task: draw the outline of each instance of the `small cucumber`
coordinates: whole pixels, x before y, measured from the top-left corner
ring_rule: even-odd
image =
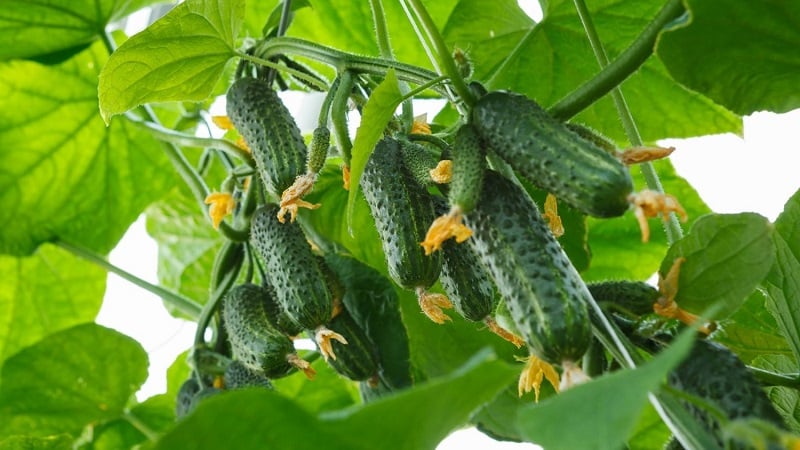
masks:
[[[534,101],[520,94],[502,91],[495,91],[481,97],[471,111],[470,122],[487,146],[533,184],[555,196],[583,213],[600,218],[620,216],[628,209],[633,186],[630,174],[624,164],[606,151],[572,131],[563,124],[552,117]]]
[[[263,288],[254,284],[243,284],[234,287],[223,297],[222,310],[223,322],[230,340],[232,353],[234,358],[253,370],[263,371],[268,378],[278,378],[292,373],[297,366],[296,362],[298,358],[291,340],[284,334],[273,328],[267,316],[264,299],[267,294]]]
[[[477,207],[465,217],[465,222],[473,231],[474,244],[482,260],[488,267],[514,321],[518,331],[535,355],[551,363],[578,362],[588,348],[592,337],[588,311],[590,294],[578,273],[550,231],[534,203],[523,189],[497,172],[487,171]]]
[[[338,357],[334,360],[328,360],[329,364],[340,374],[351,380],[358,381],[366,380],[377,376],[379,370],[375,346],[370,341],[365,332],[355,321],[345,306],[328,325],[329,328],[347,337],[347,346],[337,342],[332,342],[333,350]]]
[[[653,312],[653,305],[660,296],[659,290],[643,281],[619,280],[608,281],[589,283],[587,286],[594,299],[602,306],[606,308],[636,316],[639,316]]]
[[[274,204],[267,204],[258,208],[251,219],[251,235],[250,240],[264,262],[269,276],[268,282],[274,288],[279,305],[289,318],[299,326],[311,332],[325,359],[337,357],[331,347],[331,340],[337,340],[343,344],[347,342],[345,337],[332,331],[325,326],[333,316],[333,298],[326,282],[326,278],[317,258],[299,225],[294,222],[281,222],[277,214],[280,208]]]
[[[399,141],[392,138],[383,138],[377,145],[368,160],[361,178],[361,187],[368,204],[379,234],[391,277],[400,286],[408,289],[427,288],[435,283],[441,270],[441,258],[438,254],[426,255],[419,243],[423,241],[427,228],[435,217],[430,195],[415,179],[407,167],[403,164]]]
[[[429,186],[435,184],[431,176],[431,170],[437,166],[439,159],[436,155],[423,145],[403,139],[399,140],[402,158],[404,164],[417,182],[423,186]]]
[[[256,162],[258,171],[267,188],[273,195],[278,196],[294,183],[296,177],[305,173],[308,151],[298,126],[278,95],[266,80],[246,77],[237,79],[230,87],[226,95],[226,109],[228,117],[242,136],[250,149]]]
[[[263,372],[255,370],[236,360],[232,360],[224,372],[224,378],[225,388],[230,390],[235,389],[241,389],[251,387],[259,387],[269,389],[274,389],[273,385]]]
[[[466,213],[474,209],[479,197],[484,174],[487,169],[486,153],[484,146],[474,128],[469,125],[462,125],[456,133],[452,153],[452,180],[449,186],[448,199],[451,206],[459,208],[462,213]]]

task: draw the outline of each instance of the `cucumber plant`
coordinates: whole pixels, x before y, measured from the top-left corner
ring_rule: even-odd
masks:
[[[712,211],[669,163],[673,147],[659,148],[660,139],[742,131],[742,117],[761,110],[784,112],[798,107],[796,55],[798,6],[793,2],[644,0],[637,2],[543,2],[543,20],[530,20],[513,0],[499,0],[489,15],[481,2],[385,2],[185,0],[166,10],[151,2],[36,2],[6,1],[0,8],[0,116],[0,193],[4,230],[0,237],[1,302],[8,314],[0,329],[0,448],[107,448],[297,447],[378,448],[397,435],[406,448],[432,449],[454,429],[472,425],[498,439],[539,443],[546,448],[661,448],[669,440],[687,449],[798,447],[797,329],[798,196],[791,197],[775,220],[698,221],[685,230],[678,219],[693,220]],[[172,314],[197,322],[189,353],[170,369],[167,394],[140,402],[134,394],[146,377],[145,352],[134,342],[95,324],[108,270],[161,297]],[[159,246],[158,283],[146,282],[119,267],[140,258],[106,258],[130,224],[143,213]],[[699,323],[712,323],[691,352],[673,336]],[[680,271],[663,272],[658,290],[643,281],[678,260],[687,258]],[[151,24],[132,34],[133,12],[153,11]],[[525,346],[518,350],[481,329],[488,328]],[[660,217],[665,231],[648,230],[653,217]],[[519,393],[534,388],[541,403],[513,393]],[[580,388],[558,393],[560,376],[564,386],[584,382]],[[716,243],[684,255],[699,242]],[[539,389],[545,376],[557,389]]]

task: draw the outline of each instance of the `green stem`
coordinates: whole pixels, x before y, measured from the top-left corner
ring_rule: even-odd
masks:
[[[773,372],[760,368],[748,366],[749,371],[757,378],[760,383],[767,386],[781,386],[796,389],[800,389],[800,374],[796,373],[788,374],[781,374]]]
[[[370,5],[373,16],[373,23],[375,27],[377,41],[381,57],[388,60],[393,60],[395,59],[390,40],[384,12],[382,5],[381,0],[370,0]],[[401,117],[406,130],[410,130],[413,123],[413,107],[412,100],[409,99],[402,102],[402,113]],[[405,95],[410,89],[407,83],[402,81],[398,83],[400,92]]]
[[[330,112],[335,95],[338,90],[340,83],[340,77],[337,77],[333,82],[330,87],[324,98],[320,108],[317,125],[319,127],[327,127],[330,115]]]
[[[125,116],[132,122],[148,131],[158,140],[180,146],[207,148],[214,148],[236,157],[244,161],[249,167],[255,167],[255,163],[251,154],[233,143],[225,139],[206,138],[188,134],[173,130],[152,122],[140,119],[130,114]]]
[[[349,166],[351,157],[351,153],[353,144],[350,138],[347,118],[348,110],[348,103],[355,81],[353,73],[348,70],[340,73],[337,78],[338,86],[331,103],[331,118],[335,137],[345,164]]]
[[[584,0],[573,0],[589,41],[602,72],[610,66],[607,54],[592,21],[591,16]],[[610,92],[627,137],[633,147],[642,146],[642,140],[634,119],[622,92],[621,88],[617,85]],[[667,236],[668,243],[672,244],[683,236],[681,226],[675,213],[670,213],[667,221],[662,222]],[[655,169],[651,163],[647,162],[639,165],[649,189],[663,193],[664,191]],[[655,36],[663,26],[654,27],[652,21],[645,31],[654,29],[652,41],[648,47],[643,48],[647,51],[642,51],[642,58],[633,61],[641,65],[652,52]],[[663,16],[673,18],[683,10],[681,2],[677,0],[678,6],[669,7],[676,2],[672,1],[659,13],[659,17]],[[661,14],[667,9],[669,14]],[[635,47],[638,41],[634,43]],[[618,84],[623,81],[619,80]]]
[[[318,44],[300,39],[288,37],[281,37],[262,41],[255,50],[255,54],[260,58],[267,58],[279,54],[288,54],[308,58],[331,66],[339,73],[349,70],[355,73],[363,73],[384,76],[389,69],[395,69],[399,79],[417,84],[423,84],[438,77],[436,73],[413,65],[389,60],[353,55]],[[441,93],[448,94],[443,89]]]
[[[312,76],[303,72],[269,60],[242,52],[237,52],[237,55],[243,59],[275,70],[279,70],[288,73],[297,78],[306,82],[322,91],[326,90],[327,87],[324,83]]]
[[[201,314],[202,307],[192,300],[177,293],[167,290],[160,286],[152,284],[110,263],[107,259],[84,247],[66,242],[62,240],[56,240],[54,244],[71,253],[79,257],[97,265],[146,290],[160,297],[167,303],[174,307],[182,313],[194,320]]]
[[[450,51],[432,18],[424,6],[421,0],[403,0],[409,4],[419,20],[430,41],[433,45],[435,49],[438,62],[444,74],[450,78],[453,88],[465,104],[471,107],[477,100],[463,79]]]
[[[158,440],[159,434],[156,432],[141,420],[128,410],[123,413],[123,418],[131,425],[145,436],[149,441],[154,442]]]
[[[653,52],[656,40],[665,25],[679,16],[685,11],[682,0],[668,0],[665,5],[632,44],[618,56],[616,60],[604,67],[599,73],[548,109],[548,113],[561,120],[567,120],[593,103],[619,85],[629,76],[641,67],[644,62]]]

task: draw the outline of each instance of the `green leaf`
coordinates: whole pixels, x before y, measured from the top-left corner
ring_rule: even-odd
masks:
[[[244,18],[244,0],[189,0],[178,5],[160,19],[122,44],[111,56],[100,73],[98,89],[101,115],[107,124],[113,115],[118,114],[145,103],[171,101],[202,101],[210,95],[228,60],[236,54],[234,42]]]
[[[800,6],[797,2],[776,0],[749,2],[733,0],[686,0],[685,4],[690,14],[689,18],[671,27],[661,34],[657,47],[657,53],[676,80],[740,114],[745,115],[761,110],[784,112],[800,107],[800,96],[796,88],[800,81],[800,56],[796,50],[800,45]]]
[[[666,237],[659,219],[650,219],[651,237],[648,243],[641,243],[641,231],[632,210],[621,217],[610,219],[587,218],[589,232],[588,241],[591,254],[591,260],[588,270],[583,271],[582,275],[586,281],[595,281],[615,279],[646,280],[657,271],[667,249]],[[695,219],[711,211],[690,184],[676,173],[671,163],[667,160],[654,162],[654,167],[666,192],[676,197],[687,212],[689,220],[686,225],[691,225]],[[637,190],[644,189],[646,185],[639,169],[631,168]]]
[[[600,71],[573,4],[567,1],[549,2],[542,21],[538,24],[527,18],[513,0],[492,3],[492,14],[486,14],[486,4],[478,0],[461,0],[453,12],[443,32],[449,45],[467,50],[474,66],[474,79],[484,82],[489,89],[508,89],[522,93],[546,106],[552,105]],[[688,90],[674,81],[660,62],[651,57],[640,69],[622,84],[622,89],[643,138],[647,142],[669,137],[685,137],[742,130],[741,119],[708,99]],[[633,2],[621,2],[614,0],[588,1],[592,19],[611,60],[629,46],[664,4],[662,0],[648,0]],[[619,142],[627,142],[612,101],[606,96],[577,116],[575,120],[590,126]],[[493,14],[498,10],[504,14]]]
[[[74,327],[51,335],[7,359],[2,369],[0,389],[0,437],[23,433],[40,437],[66,432],[76,437],[86,425],[113,419],[122,415],[128,402],[147,377],[147,355],[140,345],[130,338],[110,329],[91,323]]]
[[[91,435],[91,440],[82,442],[79,450],[112,450],[137,448],[138,445],[149,442],[151,437],[172,427],[175,421],[175,400],[165,395],[158,395],[149,398],[143,402],[136,405],[121,418],[94,426]]]
[[[40,247],[34,255],[23,257],[0,256],[0,277],[3,281],[3,287],[0,291],[0,309],[3,313],[0,323],[0,363],[22,348],[32,344],[45,336],[77,324],[94,320],[101,306],[106,282],[106,271],[51,245],[47,244]]]
[[[361,449],[381,448],[403,450],[433,449],[450,432],[466,423],[472,412],[495,396],[518,374],[516,368],[494,357],[490,351],[481,351],[463,366],[447,375],[416,386],[365,405],[323,415],[327,429],[339,436],[347,445],[340,448]],[[376,417],[392,418],[390,420],[375,420]]]
[[[771,354],[786,356],[791,356],[792,352],[775,319],[765,304],[767,295],[761,290],[756,290],[748,298],[743,305],[730,316],[719,323],[718,330],[713,334],[714,339],[734,351],[743,362],[748,363],[759,356]]]
[[[640,416],[635,429],[628,438],[627,443],[627,450],[649,450],[657,448],[663,448],[664,443],[669,440],[671,433],[661,418],[651,404],[647,404],[643,412]]]
[[[33,2],[26,0],[5,0],[0,11],[0,42],[5,43],[0,48],[0,59],[25,58],[37,57],[62,51],[85,47],[102,35],[108,24],[159,0],[46,0]]]
[[[800,432],[800,392],[796,389],[779,386],[767,387],[766,390],[768,396],[788,427],[796,433]],[[797,367],[797,363],[791,358],[779,355],[764,355],[753,360],[753,366],[776,373],[796,373]]]
[[[45,66],[27,61],[13,61],[0,64],[0,124],[0,157],[3,161],[3,169],[0,173],[0,202],[6,206],[0,212],[0,219],[5,225],[0,241],[0,252],[19,256],[32,254],[40,243],[58,238],[84,246],[100,253],[109,252],[144,208],[159,196],[175,178],[159,145],[146,133],[127,121],[119,121],[106,128],[96,111],[96,74],[105,57],[99,43],[61,66]]]
[[[278,392],[295,402],[295,404],[302,407],[307,411],[314,414],[344,408],[357,403],[358,399],[358,390],[355,383],[339,375],[320,357],[311,365],[317,372],[313,380],[309,380],[301,373],[297,372],[290,376],[272,380],[273,385]]]
[[[68,435],[61,435],[42,437],[20,436],[13,436],[0,441],[0,450],[70,450],[73,448],[72,443],[73,439]]]
[[[607,449],[620,448],[634,428],[647,402],[648,393],[657,389],[669,371],[682,360],[691,348],[693,337],[692,333],[685,333],[673,342],[670,347],[651,360],[634,370],[626,369],[602,376],[590,382],[573,387],[537,404],[532,405],[520,411],[517,424],[523,436],[549,450],[568,449]]]
[[[698,219],[685,237],[675,242],[670,248],[661,265],[660,274],[665,277],[678,257],[686,258],[680,268],[677,294],[674,299],[683,309],[696,313],[701,313],[715,303],[720,303],[718,318],[728,316],[743,304],[749,295],[764,278],[772,265],[775,255],[771,240],[772,226],[767,219],[757,213],[741,213],[737,214],[709,214]]]
[[[783,334],[787,339],[796,360],[800,361],[800,306],[796,300],[800,295],[800,231],[800,191],[797,191],[786,203],[783,211],[776,220],[774,240],[776,255],[775,263],[763,283],[768,298],[767,306],[774,316]]]
[[[393,70],[389,70],[385,78],[371,94],[363,110],[362,118],[355,137],[350,164],[350,185],[347,210],[348,224],[352,225],[349,219],[353,215],[358,194],[360,190],[360,178],[368,159],[377,143],[383,135],[384,130],[394,114],[401,101],[402,96],[396,76]]]

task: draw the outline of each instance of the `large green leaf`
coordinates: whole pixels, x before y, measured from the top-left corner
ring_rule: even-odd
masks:
[[[101,306],[106,282],[106,271],[46,243],[34,255],[27,257],[0,256],[0,277],[3,281],[3,287],[0,291],[0,308],[3,312],[0,322],[0,363],[20,349],[32,344],[45,336],[77,324],[94,320]]]
[[[70,435],[62,435],[43,437],[19,436],[14,436],[0,441],[0,450],[70,450],[73,448],[72,443],[73,439]]]
[[[767,392],[768,396],[783,419],[790,429],[796,433],[800,432],[800,392],[796,389],[779,386],[767,387]],[[754,366],[771,372],[784,374],[789,373],[796,373],[797,367],[796,361],[788,357],[777,355],[766,355],[756,358],[753,362]]]
[[[5,0],[0,9],[0,42],[4,43],[0,48],[0,59],[23,58],[35,57],[88,45],[104,33],[108,24],[147,5],[155,3],[161,0],[45,0],[33,2],[26,0]]]
[[[538,24],[527,18],[512,0],[493,3],[492,9],[504,14],[486,14],[485,2],[478,0],[460,0],[443,31],[449,45],[468,50],[475,69],[474,78],[483,82],[491,89],[509,89],[523,93],[544,105],[551,105],[593,76],[599,69],[572,1],[549,2],[542,21]],[[685,137],[730,131],[741,132],[742,126],[739,118],[705,98],[675,83],[658,59],[651,58],[621,86],[644,141],[651,141],[667,137]],[[588,1],[593,21],[611,59],[629,46],[664,4],[661,0],[622,2],[614,0]],[[575,119],[601,131],[619,142],[625,141],[614,105],[609,98],[605,98],[583,112]]]
[[[741,307],[729,317],[719,322],[718,330],[713,335],[715,341],[719,341],[734,352],[744,363],[750,363],[755,357],[773,354],[785,356],[791,356],[792,352],[775,319],[765,305],[767,295],[761,290],[755,290]]]
[[[235,447],[242,450],[270,448],[312,449],[327,448],[362,450],[378,448],[390,450],[401,449],[420,450],[431,449],[451,431],[465,423],[471,411],[490,399],[512,379],[516,371],[484,351],[471,360],[468,364],[444,377],[420,384],[401,393],[382,398],[366,405],[362,404],[316,416],[284,396],[274,391],[250,390],[231,392],[209,398],[158,442],[155,449],[210,449]]]
[[[123,415],[126,405],[147,377],[147,355],[140,345],[130,338],[110,329],[91,323],[77,326],[51,335],[6,360],[0,375],[0,436],[23,434],[34,436],[45,436],[61,433],[67,433],[77,436],[86,425],[115,419]]]
[[[776,258],[775,263],[763,284],[768,297],[767,305],[774,316],[793,353],[796,360],[800,361],[800,305],[797,301],[800,296],[800,238],[800,231],[800,191],[798,191],[787,202],[782,213],[777,219],[775,225],[776,232],[774,238],[776,250]]]
[[[43,242],[59,238],[82,245],[100,253],[109,252],[146,205],[158,198],[175,179],[158,143],[131,123],[121,120],[106,128],[97,113],[96,86],[97,73],[105,58],[102,47],[98,44],[63,65],[45,66],[26,61],[13,61],[0,64],[0,158],[2,162],[0,173],[0,203],[6,205],[0,213],[4,231],[0,237],[0,254],[29,255]]]
[[[692,345],[692,334],[686,333],[666,350],[650,361],[634,370],[627,369],[605,375],[590,382],[576,386],[544,401],[530,406],[519,413],[517,424],[521,432],[530,442],[534,442],[550,450],[565,449],[607,449],[620,448],[634,428],[647,402],[647,394],[654,391],[663,381],[667,373],[685,357]]]
[[[169,101],[200,101],[208,98],[222,73],[228,60],[235,55],[234,40],[244,19],[244,0],[189,0],[180,4],[146,29],[127,40],[113,53],[100,73],[98,89],[101,113],[106,123],[113,116],[145,103]]]
[[[273,380],[272,383],[276,390],[312,414],[316,414],[326,411],[341,409],[358,402],[358,389],[355,383],[341,376],[336,372],[322,358],[318,358],[312,365],[316,373],[314,380],[308,380],[302,373],[297,372],[287,377]]]
[[[744,115],[761,110],[784,112],[800,107],[800,96],[797,87],[800,82],[800,54],[796,51],[800,44],[800,3],[789,0],[766,0],[751,2],[732,0],[686,0],[685,3],[691,15],[687,19],[673,26],[661,35],[657,48],[658,55],[678,81],[738,113]]]
[[[136,446],[150,441],[152,436],[164,432],[173,426],[175,421],[175,400],[166,395],[158,395],[149,398],[143,402],[134,406],[122,417],[93,427],[90,440],[83,440],[79,450],[112,450],[136,448]]]
[[[673,244],[665,256],[659,271],[663,276],[667,274],[677,258],[682,257],[686,259],[681,266],[676,301],[685,310],[696,313],[701,313],[715,303],[719,303],[718,317],[724,317],[732,313],[743,304],[749,295],[767,275],[776,257],[772,242],[772,226],[766,218],[755,213],[734,214],[709,214],[698,219],[685,237]]]

